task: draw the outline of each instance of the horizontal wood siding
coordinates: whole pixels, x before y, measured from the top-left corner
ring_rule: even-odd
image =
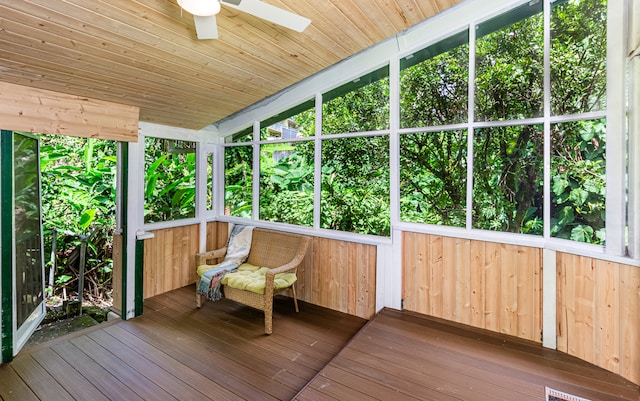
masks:
[[[557,333],[558,349],[574,356],[618,374],[636,383],[640,382],[640,268],[633,266],[599,260],[587,257],[558,252],[557,257]]]
[[[404,309],[408,310],[537,342],[541,342],[541,324],[542,254],[541,249],[488,242],[408,232],[404,232],[402,244]]]
[[[371,318],[375,312],[376,270],[377,250],[376,246],[317,237],[313,237],[307,255],[298,271],[298,280],[296,287],[298,299],[313,304],[367,319]],[[207,250],[217,249],[225,245],[227,234],[227,223],[213,222],[207,224]]]
[[[0,119],[2,128],[17,131],[85,137],[134,142],[138,140],[138,128],[139,108],[100,100],[92,99],[23,86],[0,82]]]
[[[154,238],[144,240],[144,299],[195,283],[195,268],[195,255],[199,250],[199,224],[192,225],[154,231]]]

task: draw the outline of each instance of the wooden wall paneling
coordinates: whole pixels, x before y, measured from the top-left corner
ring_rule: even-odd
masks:
[[[501,296],[499,304],[500,306],[500,321],[499,326],[502,333],[517,336],[517,311],[518,307],[517,300],[517,267],[516,248],[505,244],[500,244],[500,290]]]
[[[574,259],[576,275],[575,276],[575,315],[574,328],[576,331],[572,337],[573,353],[580,358],[589,361],[595,361],[595,351],[593,348],[595,344],[594,329],[595,306],[595,274],[593,260],[582,256],[576,256]]]
[[[304,274],[298,276],[305,281],[297,287],[299,298],[304,301],[368,319],[375,313],[375,274],[377,250],[375,246],[331,239],[314,237],[312,243],[312,249],[303,263]]]
[[[0,110],[0,119],[3,129],[39,133],[75,136],[134,142],[138,141],[138,122],[139,108],[100,100],[92,99],[2,82],[0,82],[0,102],[3,106]]]
[[[459,267],[457,261],[456,246],[457,239],[449,237],[443,237],[441,243],[441,264],[442,268],[440,284],[442,299],[442,313],[441,317],[445,319],[457,322],[459,318],[456,314],[458,300],[457,297],[458,279],[457,275]]]
[[[619,291],[619,273],[620,269],[618,264],[606,261],[598,260],[594,260],[595,309],[594,314],[594,331],[595,337],[593,346],[594,357],[596,364],[610,371],[619,371],[619,362],[620,358],[619,353],[619,329],[620,327],[619,316],[620,307],[618,295]]]
[[[569,257],[569,255],[559,252],[556,255],[557,274],[556,272],[556,309],[557,331],[556,335],[557,349],[568,354],[569,347],[567,334],[569,330],[569,317],[566,315],[574,310],[567,305],[568,301],[575,298],[567,292],[568,288],[567,281],[568,280],[567,273],[568,267],[565,259]]]
[[[206,236],[207,234],[206,243],[206,250],[208,251],[222,248],[226,245],[228,237],[228,223],[224,222],[214,222],[216,221],[207,223]]]
[[[620,290],[618,295],[620,300],[619,306],[620,308],[620,326],[619,333],[620,339],[619,343],[620,347],[620,375],[640,385],[640,334],[640,292],[640,268],[635,266],[621,265],[619,277],[620,281]]]
[[[419,311],[426,314],[429,303],[428,297],[429,293],[430,277],[430,271],[425,267],[428,247],[425,242],[419,240],[426,240],[428,237],[409,232],[403,232],[403,237],[402,241],[403,247],[406,251],[402,253],[403,275],[402,283],[403,291],[403,303],[405,308],[414,311]]]
[[[640,342],[638,334],[640,330],[640,268],[632,266],[564,253],[558,253],[557,262],[558,277],[562,279],[557,282],[558,349],[620,375],[636,383],[640,383]]]
[[[456,275],[456,311],[457,321],[464,324],[470,324],[471,314],[471,295],[470,291],[471,285],[471,260],[470,247],[471,241],[467,239],[456,239],[455,257]]]
[[[121,234],[113,234],[112,257],[113,263],[112,270],[112,309],[121,314],[122,298],[122,273],[123,239]]]
[[[199,224],[159,230],[154,231],[154,238],[145,240],[144,255],[144,294],[145,298],[173,290],[194,283],[195,279],[195,255],[199,250]]]
[[[351,269],[353,273],[349,275],[355,280],[349,287],[354,293],[350,298],[348,313],[362,317],[366,316],[370,317],[373,315],[372,306],[375,308],[376,278],[376,271],[377,251],[376,247],[363,244],[355,244],[352,247],[353,258],[349,258],[354,262]],[[351,298],[356,302],[352,303]]]
[[[428,293],[429,305],[428,309],[432,315],[440,317],[444,314],[444,296],[442,288],[442,281],[444,273],[443,258],[443,248],[442,244],[443,238],[439,236],[427,236],[427,256],[426,260],[429,262],[421,268],[427,269],[429,276]]]
[[[484,306],[485,320],[485,329],[500,332],[500,309],[501,289],[500,285],[501,281],[500,258],[500,244],[494,243],[485,243],[485,263],[484,267],[485,277],[485,302]]]
[[[469,324],[475,327],[486,327],[485,312],[486,295],[485,290],[486,283],[485,278],[485,252],[485,241],[470,241],[470,319]]]
[[[541,303],[539,296],[541,275],[537,273],[541,267],[537,257],[537,253],[523,247],[518,247],[516,251],[517,263],[517,336],[522,338],[533,339],[541,338],[541,326],[537,323],[541,316],[541,311],[536,309]]]
[[[424,234],[405,232],[403,236],[403,285],[405,309],[473,326],[540,342],[542,312],[541,297],[541,250],[534,248]]]

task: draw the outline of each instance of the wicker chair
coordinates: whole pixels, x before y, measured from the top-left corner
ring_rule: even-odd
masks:
[[[298,267],[304,258],[308,249],[310,238],[305,236],[259,228],[255,228],[253,232],[250,252],[246,262],[251,265],[269,268],[265,276],[265,287],[264,294],[233,288],[227,285],[223,286],[224,297],[242,304],[264,311],[265,334],[272,334],[272,322],[273,296],[290,289],[292,293],[296,312],[299,312],[295,287],[295,283],[289,287],[274,292],[274,279],[276,274],[288,272],[296,273]],[[196,266],[209,265],[217,263],[225,256],[227,247],[202,253],[196,255]],[[196,304],[199,309],[202,304],[203,297],[196,292]],[[196,288],[199,281],[199,276],[196,283]]]

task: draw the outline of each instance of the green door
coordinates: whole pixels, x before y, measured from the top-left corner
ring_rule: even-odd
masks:
[[[1,261],[2,301],[2,361],[6,362],[12,359],[23,346],[45,316],[44,289],[44,258],[42,233],[39,143],[35,136],[2,130],[0,162],[2,178],[1,183],[1,241],[2,257]]]

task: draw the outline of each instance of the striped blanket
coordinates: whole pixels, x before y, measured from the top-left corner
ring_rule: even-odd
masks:
[[[241,264],[245,262],[249,254],[251,244],[253,227],[249,226],[235,225],[229,237],[226,255],[223,261],[219,264],[214,266],[203,274],[200,279],[197,292],[211,300],[216,301],[222,298],[221,286],[220,282],[224,275],[238,268]]]

